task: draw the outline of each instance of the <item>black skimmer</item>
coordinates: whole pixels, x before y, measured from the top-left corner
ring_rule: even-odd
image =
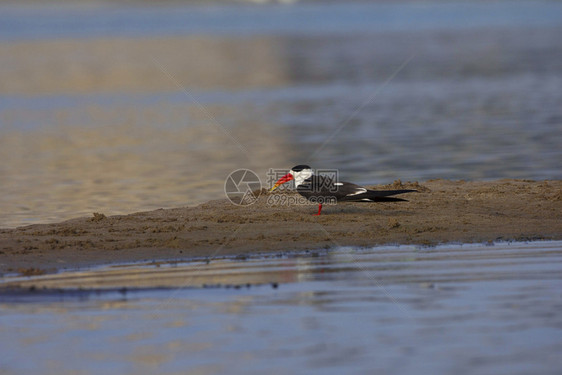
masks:
[[[335,181],[328,177],[314,174],[311,168],[307,165],[297,165],[290,170],[287,174],[280,178],[270,190],[270,192],[274,190],[281,185],[294,179],[296,189],[299,194],[311,201],[319,204],[318,213],[314,215],[321,215],[322,203],[353,202],[388,202],[407,201],[404,199],[396,198],[390,196],[412,192],[416,192],[417,190],[404,189],[400,190],[370,190],[364,187],[352,183]]]

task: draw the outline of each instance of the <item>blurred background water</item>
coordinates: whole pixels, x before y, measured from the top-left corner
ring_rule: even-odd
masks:
[[[0,8],[0,227],[55,221],[98,212],[114,214],[164,207],[191,205],[223,196],[224,178],[236,168],[251,168],[264,178],[268,168],[287,168],[300,163],[340,170],[340,178],[366,184],[437,178],[481,180],[503,178],[562,179],[562,3],[550,1],[306,2],[257,4],[220,2],[117,3],[86,1],[47,4],[1,2]]]

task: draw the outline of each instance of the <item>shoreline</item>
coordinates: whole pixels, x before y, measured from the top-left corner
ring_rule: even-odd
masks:
[[[390,185],[376,185],[374,189],[414,188],[420,192],[403,195],[409,202],[385,203],[344,203],[334,206],[325,206],[321,216],[312,216],[317,210],[316,205],[272,205],[267,202],[269,194],[264,191],[256,203],[246,206],[236,206],[224,199],[210,201],[197,206],[140,212],[127,215],[107,216],[101,213],[53,224],[38,224],[12,229],[0,229],[0,276],[6,274],[36,275],[108,264],[215,258],[273,253],[325,249],[343,246],[370,247],[384,245],[408,245],[433,246],[452,242],[479,243],[502,241],[562,240],[562,180],[536,181],[506,179],[495,181],[454,181],[438,179],[422,182],[404,183],[397,181]],[[288,192],[286,198],[299,197],[296,193]]]
[[[12,302],[48,300],[53,297],[58,299],[60,295],[82,297],[118,294],[122,296],[128,293],[142,293],[146,291],[194,288],[201,289],[246,289],[265,286],[277,289],[280,284],[300,282],[299,277],[287,277],[293,272],[298,273],[310,268],[303,265],[321,264],[337,258],[345,257],[352,262],[358,261],[365,255],[375,256],[384,263],[431,261],[430,259],[451,262],[471,261],[478,260],[484,266],[486,259],[502,259],[505,251],[509,251],[511,257],[536,257],[535,250],[540,253],[539,257],[543,257],[547,254],[560,253],[562,241],[547,240],[526,242],[504,241],[490,243],[454,244],[440,244],[433,247],[421,247],[417,245],[384,245],[360,248],[339,248],[271,253],[249,254],[243,256],[225,255],[212,259],[195,258],[189,259],[152,262],[138,262],[119,264],[111,264],[31,277],[10,275],[0,279],[0,295]],[[304,266],[281,272],[269,269],[268,264],[287,265],[286,261]],[[265,263],[257,270],[255,265],[256,261]]]

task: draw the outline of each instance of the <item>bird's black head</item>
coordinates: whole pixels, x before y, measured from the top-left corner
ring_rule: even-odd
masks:
[[[294,167],[291,170],[295,172],[299,172],[305,169],[311,169],[311,167],[307,165],[298,165]]]

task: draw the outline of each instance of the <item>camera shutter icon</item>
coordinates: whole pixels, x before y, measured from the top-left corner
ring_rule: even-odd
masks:
[[[248,169],[238,169],[229,174],[225,181],[225,185],[224,187],[225,193],[230,202],[236,205],[249,205],[255,203],[261,193],[261,182],[256,173]]]

